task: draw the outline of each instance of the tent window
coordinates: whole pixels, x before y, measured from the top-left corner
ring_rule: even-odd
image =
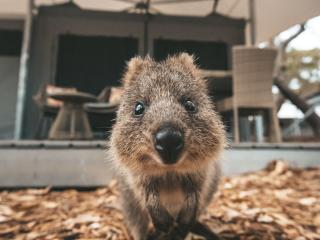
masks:
[[[98,95],[100,91],[107,86],[119,85],[121,77],[123,73],[126,61],[138,53],[138,41],[136,38],[124,37],[101,37],[69,35],[61,35],[59,38],[59,42],[58,57],[56,79],[56,84],[60,86],[76,87],[79,91],[83,91]]]
[[[5,56],[20,56],[22,44],[22,33],[21,31],[11,30],[0,30],[0,55]]]
[[[187,52],[194,55],[197,59],[197,63],[200,67],[204,69],[217,70],[228,70],[228,44],[221,42],[213,42],[181,40],[174,40],[158,39],[154,41],[154,57],[158,60],[163,60],[169,55],[175,54],[181,52]]]

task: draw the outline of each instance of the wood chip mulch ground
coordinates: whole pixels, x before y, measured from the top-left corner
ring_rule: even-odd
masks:
[[[208,212],[202,219],[224,239],[293,239],[297,240],[312,239],[320,239],[320,168],[306,169],[297,169],[289,168],[284,162],[278,161],[270,164],[263,170],[236,177],[226,178],[222,181],[219,192],[209,208]],[[17,191],[0,191],[0,239],[108,239],[112,240],[125,239],[130,239],[130,235],[123,223],[123,219],[119,206],[118,194],[116,183],[112,183],[109,187],[99,189],[92,191],[78,191],[74,190],[54,191],[49,188],[43,189],[32,189]],[[194,235],[191,239],[197,239]]]

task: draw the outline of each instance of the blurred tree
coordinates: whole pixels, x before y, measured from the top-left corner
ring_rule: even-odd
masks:
[[[288,39],[280,43],[278,47],[278,54],[275,74],[274,83],[278,88],[283,96],[290,101],[306,115],[307,112],[306,120],[311,127],[316,137],[320,137],[320,117],[313,111],[310,112],[311,106],[307,102],[304,95],[305,93],[301,95],[302,91],[306,92],[306,89],[316,90],[310,85],[314,84],[318,86],[319,82],[319,49],[308,51],[300,51],[292,50],[287,52],[287,47],[290,42],[301,34],[305,29],[305,23],[300,25],[300,29]],[[306,52],[310,52],[310,55],[302,55]]]
[[[285,59],[286,73],[287,77],[285,80],[288,87],[304,98],[311,96],[318,92],[320,88],[320,49],[316,49],[305,51],[301,51],[293,49],[286,53]]]

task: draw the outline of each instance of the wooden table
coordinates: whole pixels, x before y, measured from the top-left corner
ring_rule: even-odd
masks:
[[[56,140],[83,140],[92,139],[93,135],[90,126],[87,114],[84,110],[83,104],[89,102],[96,102],[97,98],[93,95],[87,93],[81,92],[71,92],[69,93],[59,93],[51,94],[50,97],[64,102],[63,106],[61,107],[55,120],[50,130],[49,135],[49,139]]]
[[[87,112],[92,113],[90,112],[97,113],[107,113],[117,111],[118,107],[119,107],[119,103],[107,103],[109,102],[103,103],[95,103],[92,102],[84,104],[84,108],[86,111]]]
[[[232,76],[232,71],[230,70],[211,70],[201,69],[201,73],[204,77],[209,78],[231,78]]]

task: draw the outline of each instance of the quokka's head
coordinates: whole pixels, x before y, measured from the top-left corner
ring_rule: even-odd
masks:
[[[137,57],[130,60],[125,74],[123,78],[124,93],[117,116],[117,120],[111,135],[111,149],[119,161],[130,169],[140,171],[162,172],[160,170],[176,170],[187,171],[191,168],[198,168],[205,165],[210,160],[214,160],[225,145],[225,133],[223,125],[212,104],[209,97],[205,80],[201,76],[200,72],[194,63],[193,57],[183,52],[182,54],[170,57],[161,62],[156,62],[149,57],[143,58]]]

